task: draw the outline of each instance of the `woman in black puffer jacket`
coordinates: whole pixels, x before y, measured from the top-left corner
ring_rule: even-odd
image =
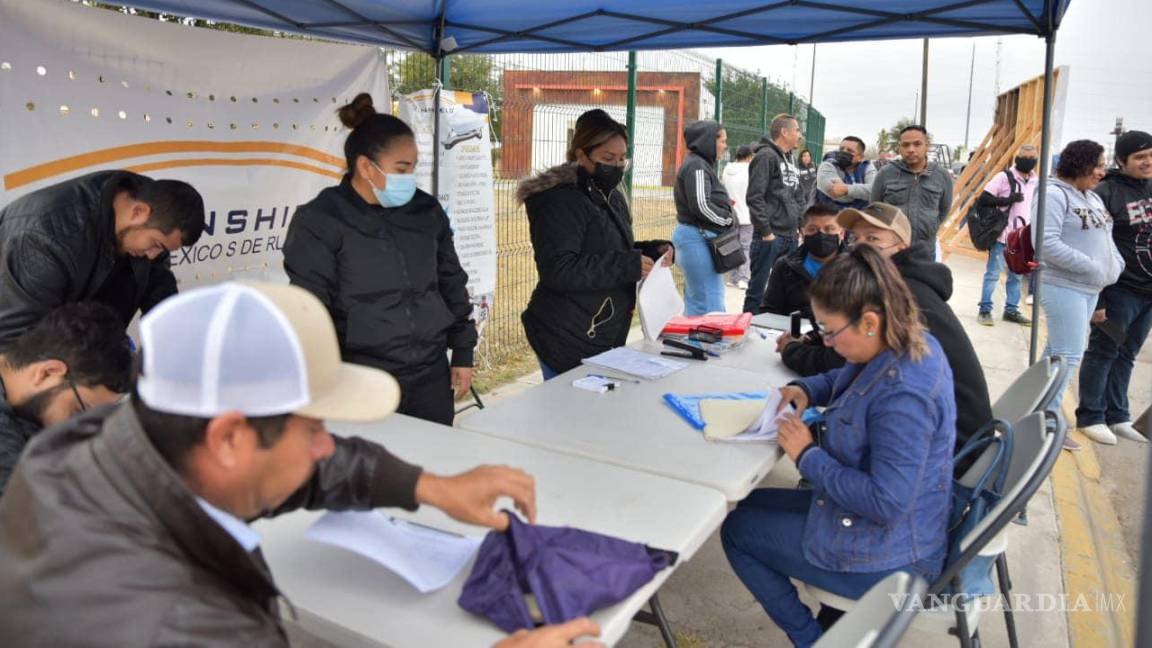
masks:
[[[338,112],[343,123],[352,129],[344,146],[348,172],[338,186],[325,189],[314,199],[295,211],[284,246],[284,266],[292,284],[308,289],[325,304],[334,322],[344,361],[388,370],[402,386],[400,413],[450,425],[454,418],[453,395],[462,396],[470,387],[477,331],[473,321],[466,274],[455,251],[449,219],[436,198],[416,188],[417,148],[412,130],[399,118],[375,112],[370,95],[362,94]]]
[[[669,241],[634,242],[629,206],[619,186],[627,165],[627,131],[600,109],[584,113],[577,121],[567,163],[552,168],[520,183],[517,198],[526,205],[539,280],[522,318],[528,340],[539,359],[545,380],[579,365],[582,359],[626,343],[635,303],[636,282],[645,277],[662,254],[672,248]]]

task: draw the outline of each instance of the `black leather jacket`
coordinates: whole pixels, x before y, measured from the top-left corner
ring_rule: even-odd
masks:
[[[0,210],[0,346],[12,341],[51,310],[63,304],[81,301],[97,301],[108,304],[121,316],[126,326],[139,310],[145,313],[161,301],[177,292],[176,280],[170,269],[169,253],[164,253],[152,262],[146,258],[117,255],[112,202],[118,192],[146,180],[145,176],[123,171],[102,171],[66,181],[21,197]]]

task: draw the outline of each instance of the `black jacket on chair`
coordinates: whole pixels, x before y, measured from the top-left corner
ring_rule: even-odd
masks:
[[[127,326],[138,310],[146,313],[159,302],[177,292],[176,280],[170,268],[170,254],[164,253],[152,261],[145,257],[118,256],[112,199],[123,190],[132,191],[150,178],[125,171],[101,171],[50,186],[17,199],[0,210],[0,346],[11,341],[37,322],[49,311],[65,303],[95,301],[107,304],[116,311]]]
[[[637,282],[641,277],[641,255],[657,260],[662,241],[634,242],[632,222],[626,198],[617,188],[605,193],[598,188],[587,173],[576,164],[564,164],[547,170],[522,182],[517,197],[525,204],[539,279],[521,319],[529,342],[536,354],[554,371],[563,372],[578,366],[582,359],[624,344],[631,325]]]
[[[333,318],[344,361],[384,369],[402,380],[442,363],[447,350],[452,349],[451,366],[471,367],[478,336],[472,317],[473,309],[467,288],[468,278],[455,251],[449,219],[437,200],[419,189],[409,203],[392,209],[364,202],[346,176],[340,185],[323,190],[314,200],[296,209],[284,245],[284,266],[292,284],[308,289],[324,303]]]

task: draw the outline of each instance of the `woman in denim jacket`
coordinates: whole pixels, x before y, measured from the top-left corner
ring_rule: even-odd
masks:
[[[778,442],[813,488],[809,490],[759,489],[730,512],[722,531],[723,546],[734,570],[772,618],[797,646],[810,646],[822,635],[822,626],[800,600],[790,577],[846,597],[857,598],[891,572],[910,571],[931,580],[940,573],[945,558],[956,414],[952,372],[937,340],[924,330],[914,298],[894,267],[870,246],[857,246],[825,267],[809,290],[812,309],[825,341],[849,362],[842,368],[795,382],[781,389],[783,400],[801,412],[809,406],[823,406],[827,428],[821,446],[817,446],[808,427],[793,413],[781,414]]]

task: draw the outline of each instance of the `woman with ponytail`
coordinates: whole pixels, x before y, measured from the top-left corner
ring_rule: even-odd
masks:
[[[946,553],[956,415],[952,372],[937,340],[925,331],[915,299],[894,266],[874,248],[863,244],[841,254],[823,269],[810,289],[811,306],[825,342],[847,360],[845,367],[791,383],[780,390],[784,404],[792,404],[798,414],[810,406],[823,406],[826,429],[819,446],[797,413],[783,413],[779,425],[779,444],[813,488],[809,490],[759,489],[738,505],[723,524],[722,541],[731,566],[771,617],[797,646],[810,646],[820,637],[832,614],[816,619],[800,599],[790,577],[848,598],[857,598],[893,571],[909,571],[931,581],[941,572]]]
[[[323,190],[314,200],[296,209],[284,246],[285,269],[292,283],[311,291],[325,304],[336,326],[344,361],[388,370],[401,384],[402,398],[398,411],[419,418],[451,425],[454,415],[453,399],[469,391],[477,334],[466,284],[468,279],[455,250],[448,216],[435,198],[416,188],[417,149],[412,128],[394,116],[376,112],[370,95],[363,93],[337,111],[342,122],[351,130],[344,145],[347,171],[340,184]]]

